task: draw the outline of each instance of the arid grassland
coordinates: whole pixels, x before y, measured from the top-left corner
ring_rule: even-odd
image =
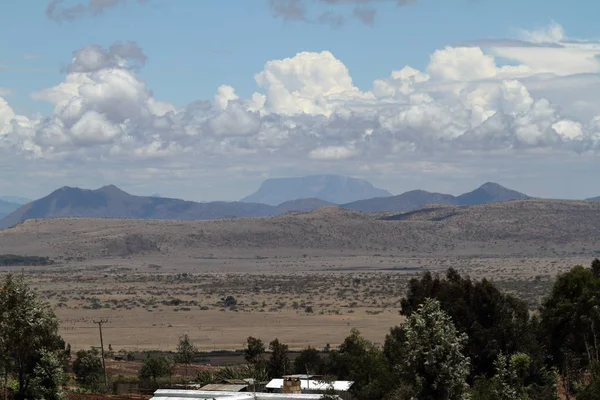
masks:
[[[178,336],[187,333],[201,350],[241,349],[250,334],[267,340],[277,337],[294,349],[339,344],[353,327],[360,329],[368,339],[381,343],[390,327],[401,322],[399,303],[411,278],[420,276],[424,271],[442,272],[451,267],[476,279],[484,277],[535,306],[550,287],[556,275],[578,264],[586,264],[600,251],[600,202],[522,200],[469,207],[435,206],[403,214],[362,214],[332,207],[310,212],[271,217],[209,221],[162,221],[107,219],[51,219],[27,221],[0,233],[0,253],[50,257],[54,265],[2,267],[2,271],[24,271],[29,281],[54,307],[61,320],[61,335],[76,349],[98,345],[98,330],[93,320],[109,318],[104,328],[105,342],[115,350],[174,349]]]

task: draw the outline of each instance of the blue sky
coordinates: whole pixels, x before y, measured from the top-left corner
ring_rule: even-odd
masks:
[[[6,39],[1,60],[13,70],[2,73],[0,86],[14,87],[14,102],[18,111],[34,112],[46,106],[29,100],[29,93],[55,84],[61,80],[60,68],[69,62],[72,52],[91,43],[107,46],[116,41],[132,40],[139,44],[150,59],[140,74],[150,85],[157,97],[181,106],[198,99],[211,99],[218,85],[229,84],[236,88],[240,95],[247,96],[257,89],[252,75],[261,70],[266,61],[290,57],[301,51],[330,51],[348,67],[357,87],[368,88],[373,80],[405,65],[423,68],[434,50],[446,45],[474,39],[514,37],[517,29],[535,29],[545,26],[555,18],[575,37],[592,37],[599,34],[593,19],[582,19],[582,10],[587,15],[600,15],[600,2],[580,1],[581,9],[563,1],[542,1],[430,0],[399,8],[393,0],[375,1],[378,13],[372,27],[352,18],[339,29],[323,24],[307,23],[274,18],[266,0],[155,0],[142,6],[132,1],[108,9],[96,17],[86,16],[71,22],[55,22],[45,16],[45,0],[30,1],[7,1],[2,6],[3,19],[0,32]],[[327,9],[348,13],[354,7],[328,7],[312,3],[310,13],[317,15]],[[22,59],[27,54],[41,56],[36,59]]]
[[[598,72],[587,54],[595,55],[595,42],[600,36],[594,16],[600,14],[599,2],[581,1],[574,3],[552,1],[420,0],[404,6],[385,0],[328,5],[322,0],[290,0],[306,7],[305,20],[291,20],[275,13],[272,4],[289,0],[150,0],[141,5],[136,0],[54,0],[60,10],[79,5],[108,4],[97,16],[86,12],[74,19],[57,21],[46,14],[50,0],[10,1],[1,4],[3,45],[0,59],[0,95],[15,116],[27,118],[26,127],[5,129],[7,153],[21,155],[11,163],[11,172],[0,173],[0,183],[9,184],[15,189],[2,195],[38,196],[62,184],[90,187],[112,182],[138,194],[160,193],[199,200],[240,198],[268,176],[308,174],[324,170],[364,177],[396,193],[418,187],[454,193],[477,186],[480,180],[495,180],[538,195],[564,197],[600,196],[600,190],[574,188],[570,170],[583,181],[598,166],[596,130],[589,122],[597,114],[594,93],[581,95],[582,101],[560,104],[564,79],[584,76],[594,82]],[[94,44],[106,49],[116,42],[134,42],[148,59],[139,70],[123,69],[144,85],[141,91],[173,108],[169,133],[155,127],[157,122],[110,115],[111,111],[97,104],[90,108],[94,116],[104,118],[100,125],[80,124],[76,132],[58,110],[70,101],[61,86],[61,101],[51,101],[47,89],[68,80],[74,52]],[[466,142],[486,119],[499,111],[499,100],[490,100],[491,93],[481,97],[488,108],[482,121],[462,121],[462,111],[450,109],[457,100],[441,94],[438,83],[461,84],[460,102],[491,79],[498,85],[517,79],[529,92],[522,103],[530,107],[547,98],[553,113],[550,123],[536,122],[519,106],[511,105],[522,124],[535,122],[535,129],[529,125],[509,139],[498,133],[493,141]],[[272,79],[266,62],[291,58],[301,52],[319,54],[326,50],[347,69],[354,87],[347,86],[342,75],[327,75],[329,70],[311,64],[306,75]],[[377,78],[393,80],[389,75],[407,65],[432,77],[414,84],[414,76],[405,79],[412,86],[408,94],[396,87],[394,102],[377,94],[377,110],[385,108],[384,116],[358,116]],[[474,53],[445,52],[439,65],[431,60],[437,49],[485,40],[495,41],[493,45],[480,46],[483,56],[474,55],[481,64],[474,76],[489,66],[484,56],[492,56],[498,71],[474,79],[466,69]],[[193,117],[184,109],[198,101],[215,102],[215,95],[223,84],[236,92],[226,98],[225,107],[192,116],[218,130],[208,132],[205,126],[182,127],[180,120]],[[548,44],[564,47],[564,53],[544,53],[541,61],[533,60],[517,48],[500,43],[505,39],[523,40],[540,48]],[[438,121],[432,110],[407,98],[417,92],[437,101],[435,110],[445,109],[444,126],[415,126],[415,117]],[[345,133],[336,121],[342,91],[344,105],[371,134]],[[581,61],[557,68],[552,63],[556,54],[572,57],[574,51],[581,55]],[[377,12],[371,25],[352,16],[357,6]],[[335,81],[329,89],[291,81],[305,77]],[[325,13],[345,18],[341,27],[317,21]],[[210,194],[185,186],[192,176],[201,178]],[[61,139],[51,144],[48,121],[61,126]],[[267,96],[264,110],[249,104],[254,93]],[[564,151],[564,165],[549,173],[552,158]],[[536,32],[545,36],[553,27],[560,27],[560,36],[537,41]],[[217,129],[214,122],[225,119],[244,125]],[[114,72],[113,66],[83,71],[96,81],[98,71]],[[527,68],[527,73],[499,71],[505,65]],[[267,70],[262,87],[255,82],[254,74]],[[571,39],[586,40],[588,48],[570,46]],[[181,138],[180,132],[193,130],[198,139]],[[442,131],[451,145],[438,148]],[[279,137],[273,133],[272,120],[279,119]],[[308,94],[294,95],[294,85],[305,88]],[[149,157],[149,146],[165,150]],[[164,177],[159,170],[172,172],[178,179]],[[536,138],[523,134],[539,128]],[[465,109],[471,115],[479,100]],[[578,97],[577,88],[571,88],[568,95]],[[124,168],[132,173],[126,177],[119,174]],[[71,79],[84,80],[84,76],[71,74]],[[238,105],[249,115],[240,117]],[[584,139],[574,138],[580,128]],[[392,146],[405,149],[387,153]],[[550,73],[554,80],[539,80]],[[302,133],[289,133],[301,125]],[[490,146],[502,138],[503,146]],[[559,175],[564,184],[553,185]],[[276,92],[283,81],[285,92]],[[93,104],[80,95],[83,104]],[[91,175],[81,171],[102,171]],[[324,97],[329,104],[321,108]]]

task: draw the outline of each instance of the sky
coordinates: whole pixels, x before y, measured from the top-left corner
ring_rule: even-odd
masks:
[[[395,194],[416,188],[459,195],[490,180],[538,197],[583,198],[600,196],[600,30],[593,16],[600,15],[600,2],[540,0],[111,0],[7,0],[0,5],[2,45],[0,53],[0,195],[39,198],[64,185],[92,189],[112,183],[133,194],[173,197],[199,201],[237,200],[256,190],[265,178],[329,173],[363,178]]]

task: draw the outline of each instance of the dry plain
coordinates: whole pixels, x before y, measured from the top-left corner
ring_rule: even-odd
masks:
[[[108,318],[104,328],[105,343],[115,350],[169,350],[175,347],[178,336],[187,332],[201,350],[242,349],[247,336],[257,336],[267,342],[276,337],[296,349],[339,344],[352,328],[358,328],[369,339],[381,343],[390,327],[400,323],[399,304],[409,279],[428,271],[443,273],[450,266],[477,279],[484,277],[523,298],[533,307],[549,289],[556,274],[578,264],[588,264],[600,251],[600,202],[525,200],[468,207],[436,206],[382,220],[393,215],[362,214],[331,207],[311,212],[270,217],[211,221],[161,221],[106,219],[57,219],[31,220],[0,232],[0,254],[47,255],[57,262],[51,266],[3,268],[2,272],[23,270],[29,282],[52,304],[61,321],[61,334],[76,349],[98,345],[97,319]]]

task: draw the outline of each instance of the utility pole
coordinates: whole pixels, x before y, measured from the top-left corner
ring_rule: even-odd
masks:
[[[102,326],[103,324],[108,322],[108,319],[102,319],[98,321],[95,321],[94,319],[93,323],[98,324],[99,328],[101,347],[101,354],[103,367],[104,377],[105,389],[108,389],[107,375],[106,368],[104,352],[103,341],[102,330]]]

